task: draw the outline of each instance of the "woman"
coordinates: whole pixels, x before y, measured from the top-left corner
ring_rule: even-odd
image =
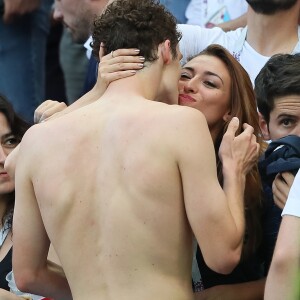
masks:
[[[237,134],[241,132],[243,123],[247,123],[254,127],[254,133],[257,137],[260,144],[262,144],[261,135],[258,119],[255,97],[251,82],[247,73],[243,68],[226,49],[218,45],[211,45],[196,56],[190,59],[188,63],[182,68],[181,75],[179,82],[179,104],[189,106],[199,110],[205,115],[214,144],[217,153],[220,145],[220,144],[229,122],[234,115],[240,119],[240,127]],[[254,166],[247,178],[245,194],[245,200],[247,212],[252,211],[256,207],[260,205],[259,195],[261,190],[259,175],[257,166]],[[257,238],[251,234],[247,241],[249,248],[247,251],[252,251],[257,243]],[[252,230],[256,223],[254,214],[248,221],[248,230]],[[221,169],[221,164],[217,154],[219,181],[223,181]]]
[[[2,289],[9,290],[7,282],[5,278],[7,274],[12,270],[12,232],[11,228],[12,224],[14,203],[14,180],[10,178],[10,177],[4,169],[4,164],[7,156],[20,142],[24,134],[29,127],[29,125],[15,114],[11,105],[1,94],[0,96],[0,137],[1,141],[0,152],[0,288]]]
[[[262,145],[256,104],[252,84],[247,73],[228,51],[222,47],[217,45],[211,45],[192,59],[182,68],[181,75],[179,82],[179,104],[189,106],[199,110],[205,115],[214,143],[216,152],[218,152],[219,146],[228,123],[233,116],[237,116],[240,120],[241,124],[246,122],[254,127],[254,133]],[[197,250],[197,260],[201,275],[202,280],[198,280],[194,278],[195,290],[198,291],[204,288],[208,288],[220,284],[239,283],[260,279],[260,261],[257,256],[256,252],[260,244],[261,238],[261,191],[260,176],[256,165],[247,176],[245,191],[245,200],[246,232],[243,253],[241,263],[231,275],[223,275],[215,273],[206,266],[199,247]],[[219,182],[223,182],[221,162],[216,154],[218,169]],[[241,127],[237,133],[243,129]]]

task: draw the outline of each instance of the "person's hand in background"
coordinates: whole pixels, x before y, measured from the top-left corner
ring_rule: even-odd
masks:
[[[13,22],[16,18],[24,15],[28,13],[30,13],[38,8],[40,4],[40,0],[4,0],[4,6],[3,21],[8,24]]]

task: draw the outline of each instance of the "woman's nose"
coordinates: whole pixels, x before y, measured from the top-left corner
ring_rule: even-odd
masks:
[[[3,147],[4,146],[0,145],[0,162],[4,164],[5,161],[7,157],[7,153]]]

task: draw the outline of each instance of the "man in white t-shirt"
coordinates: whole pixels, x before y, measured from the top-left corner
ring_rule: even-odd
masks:
[[[247,14],[247,27],[238,29],[230,32],[225,32],[219,28],[206,29],[195,25],[179,25],[179,29],[183,32],[183,37],[180,43],[180,49],[183,55],[182,63],[185,63],[189,57],[198,53],[209,45],[214,43],[222,45],[230,51],[243,66],[249,74],[253,83],[258,73],[272,55],[279,53],[296,53],[300,52],[298,19],[300,6],[300,0],[283,0],[279,2],[275,0],[270,0],[266,5],[264,0],[247,0],[249,7]]]
[[[201,27],[211,28],[222,23],[229,22],[238,18],[243,15],[247,12],[248,5],[246,0],[209,0],[205,1],[201,0],[191,0],[187,8],[186,12],[187,24],[201,25]]]
[[[285,208],[282,214],[283,217],[271,266],[267,279],[264,299],[269,300],[294,299],[299,299],[300,295],[299,281],[300,275],[299,263],[300,259],[300,171],[298,171],[290,191]]]

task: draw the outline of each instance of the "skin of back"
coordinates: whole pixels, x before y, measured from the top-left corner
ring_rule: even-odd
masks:
[[[104,299],[193,299],[191,284],[192,243],[193,235],[185,212],[180,174],[173,149],[175,143],[179,137],[184,143],[184,137],[172,133],[174,125],[174,115],[189,108],[171,108],[165,104],[138,100],[134,109],[129,109],[127,105],[119,105],[117,109],[105,100],[81,109],[59,120],[43,124],[45,139],[37,141],[39,151],[34,154],[35,163],[31,165],[32,182],[45,227],[61,262],[72,291],[73,299],[94,299],[100,295]],[[55,162],[46,158],[50,154],[57,158]],[[56,136],[55,143],[47,137]]]

